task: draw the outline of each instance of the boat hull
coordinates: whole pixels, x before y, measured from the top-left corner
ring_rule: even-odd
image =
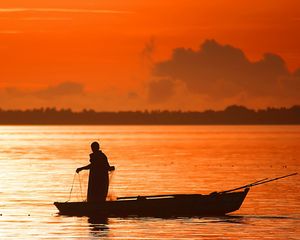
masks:
[[[55,202],[54,204],[58,209],[60,215],[79,216],[92,216],[115,217],[140,216],[165,217],[182,217],[217,215],[223,215],[238,210],[242,204],[249,190],[248,188],[243,191],[226,193],[214,193],[209,195],[193,194],[162,195],[155,196],[122,198],[114,201],[108,201],[101,203],[77,202]]]

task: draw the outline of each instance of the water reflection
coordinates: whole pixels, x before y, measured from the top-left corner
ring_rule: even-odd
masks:
[[[90,231],[91,235],[94,237],[107,237],[108,235],[109,230],[108,223],[108,218],[104,217],[89,217],[88,220]]]
[[[243,215],[245,216],[240,216],[238,217],[242,217],[246,219],[270,219],[270,220],[274,219],[277,220],[275,219],[281,220],[279,219],[295,220],[300,220],[300,217],[284,216],[279,216],[273,215],[275,216],[269,215],[271,216],[265,215]]]
[[[242,216],[235,216],[228,215],[220,217],[215,221],[218,222],[224,223],[237,224],[247,224],[246,219]]]
[[[153,223],[159,223],[160,225],[171,226],[180,226],[177,224],[189,225],[188,222],[192,226],[201,225],[205,225],[210,224],[210,226],[221,224],[247,224],[247,219],[243,216],[238,216],[224,215],[226,216],[202,217],[183,217],[179,218],[177,217],[167,218],[157,217],[159,218],[153,217],[140,217],[118,218],[114,218],[114,221],[110,224],[119,224],[123,225],[124,224],[131,228],[135,226],[143,225],[147,224],[149,228],[156,225]],[[89,217],[87,221],[88,221],[90,231],[90,235],[94,238],[94,237],[98,238],[109,237],[110,230],[109,226],[111,221],[107,218],[103,217]]]
[[[205,216],[201,217],[183,218],[173,218],[176,220],[181,220],[184,222],[189,222],[201,224],[214,223],[221,223],[240,224],[247,224],[246,220],[248,220],[243,216],[229,215],[226,215],[222,216],[211,216],[207,217]]]
[[[57,209],[51,204],[55,201],[67,201],[76,166],[86,163],[90,140],[101,140],[111,162],[118,167],[112,182],[111,189],[119,197],[128,196],[185,193],[205,194],[232,188],[267,177],[279,176],[294,172],[300,172],[300,126],[15,126],[11,127],[1,126],[0,131],[0,184],[1,196],[0,223],[1,227],[0,239],[102,239],[179,239],[213,239],[271,239],[292,239],[299,238],[300,210],[300,177],[289,178],[270,185],[262,185],[250,191],[240,210],[232,216],[197,218],[167,219],[155,218],[124,218],[94,219],[57,216]],[[88,174],[81,174],[82,190],[79,180],[75,182],[71,201],[82,201],[81,193],[86,193]]]

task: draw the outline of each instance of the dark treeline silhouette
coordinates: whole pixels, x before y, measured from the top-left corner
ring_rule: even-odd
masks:
[[[75,112],[70,109],[62,109],[58,110],[54,108],[44,108],[28,110],[0,110],[0,124],[73,124],[80,124],[129,125],[186,125],[209,124],[300,124],[300,106],[295,106],[288,108],[269,108],[257,110],[249,109],[243,106],[232,105],[221,111],[207,110],[202,112],[194,111],[162,111],[158,110],[152,111],[130,111],[108,112],[97,112],[93,110],[84,110],[80,112]]]

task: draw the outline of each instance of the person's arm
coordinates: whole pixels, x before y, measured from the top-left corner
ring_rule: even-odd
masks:
[[[76,173],[78,173],[83,170],[87,170],[91,168],[90,167],[91,164],[84,166],[76,169]]]
[[[115,166],[109,166],[109,171],[114,171],[115,170]]]
[[[108,171],[114,171],[115,170],[115,166],[111,166],[109,163],[107,157],[106,160],[106,166]]]

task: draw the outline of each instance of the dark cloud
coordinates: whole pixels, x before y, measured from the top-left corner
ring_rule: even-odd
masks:
[[[16,96],[21,95],[23,95],[27,93],[23,91],[22,91],[17,88],[13,87],[7,87],[9,88],[5,88],[1,91],[4,93],[8,95]]]
[[[66,96],[75,95],[83,95],[84,93],[84,87],[82,84],[74,82],[64,82],[54,86],[49,86],[48,88],[42,89],[33,93],[35,95],[39,97],[45,98],[52,97]]]
[[[32,90],[14,87],[8,88],[0,88],[0,95],[1,103],[0,108],[7,109],[24,109],[46,107],[71,108],[74,110],[80,110],[86,108],[90,108],[102,111],[115,111],[137,109],[147,109],[145,97],[144,99],[138,90],[127,91],[123,92],[116,88],[113,88],[101,90],[99,89],[85,90],[85,86],[79,83],[73,82],[63,82],[59,84],[36,90]]]
[[[132,92],[128,92],[127,97],[128,95],[128,99],[135,99],[139,98],[139,94],[135,92],[131,91]]]
[[[242,50],[229,45],[222,45],[213,40],[206,40],[198,50],[182,48],[178,48],[174,50],[172,56],[169,60],[154,64],[153,72],[154,76],[169,79],[168,86],[172,85],[170,81],[178,80],[183,82],[191,93],[209,97],[218,100],[222,100],[235,97],[241,94],[250,98],[259,98],[263,97],[274,98],[291,97],[292,94],[294,103],[299,103],[300,98],[294,94],[295,90],[300,88],[300,69],[293,73],[289,72],[283,59],[278,55],[271,53],[266,54],[258,61],[250,61],[245,55]],[[150,83],[149,88],[153,88],[153,83]],[[168,94],[170,97],[170,90]]]
[[[73,82],[63,82],[63,83],[45,88],[37,90],[31,90],[20,88],[15,87],[7,88],[0,89],[1,107],[10,109],[21,108],[44,107],[51,106],[69,107],[73,105],[69,103],[74,103],[75,107],[74,108],[81,106],[81,102],[84,102],[84,98],[86,94],[84,90],[84,86],[79,83]]]
[[[158,80],[150,81],[148,91],[148,99],[150,103],[160,103],[165,101],[171,96],[174,94],[174,90],[175,86],[174,81],[169,79],[160,79]]]
[[[294,76],[300,78],[300,68],[299,68],[294,72]]]

